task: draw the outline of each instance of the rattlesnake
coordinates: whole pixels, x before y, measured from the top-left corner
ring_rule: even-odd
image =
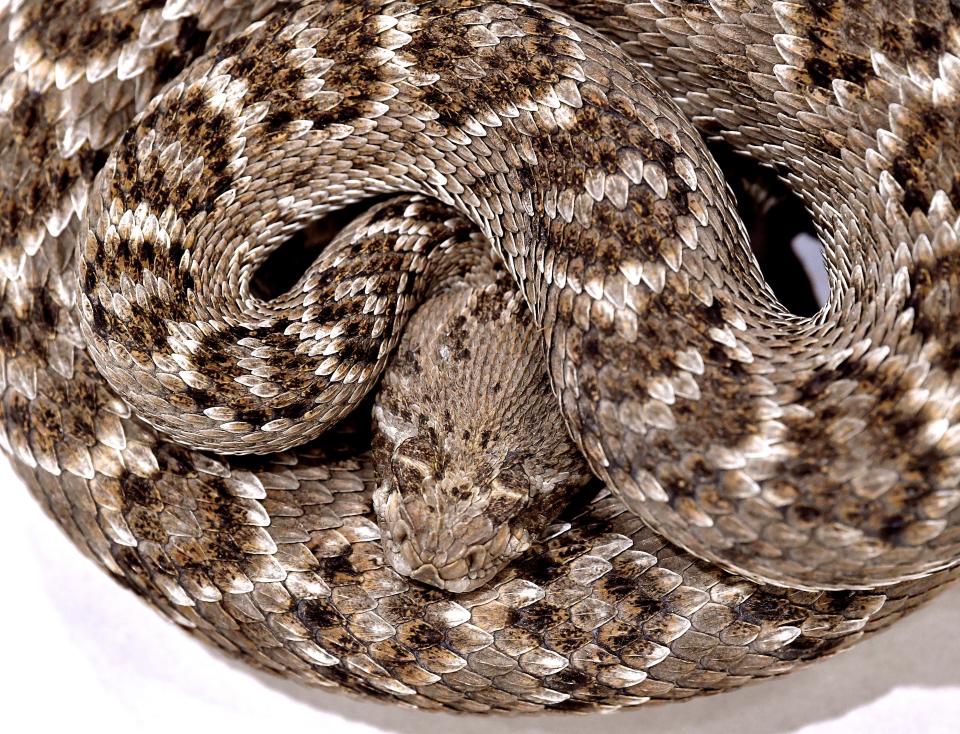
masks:
[[[3,447],[26,484],[76,544],[170,619],[254,665],[303,680],[427,708],[479,711],[585,710],[685,698],[780,674],[849,645],[923,602],[958,574],[960,495],[957,485],[957,246],[960,7],[951,2],[703,0],[532,4],[454,0],[340,2],[65,0],[0,4],[0,252]],[[372,499],[383,478],[370,453],[368,392],[417,301],[490,246],[516,280],[567,428],[605,488],[577,499],[491,581],[460,595],[405,578],[386,564]],[[802,318],[782,309],[757,268],[728,191],[700,136],[716,138],[774,168],[806,203],[824,245],[832,298],[814,317]],[[293,288],[273,299],[256,296],[256,269],[285,240],[337,208],[397,194],[341,233]],[[378,453],[389,454],[390,426],[380,426]],[[521,297],[497,291],[514,315]]]

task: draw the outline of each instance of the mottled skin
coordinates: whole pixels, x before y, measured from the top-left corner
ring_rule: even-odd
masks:
[[[322,3],[63,0],[0,5],[0,176],[0,443],[31,490],[78,545],[172,620],[250,663],[304,680],[431,709],[518,711],[606,709],[722,691],[823,657],[896,620],[956,576],[960,531],[957,281],[959,10],[949,2],[691,0],[645,3],[556,1],[562,12],[511,2]],[[418,297],[431,293],[432,254],[476,242],[461,222],[477,227],[511,274],[545,340],[548,373],[567,427],[607,489],[570,507],[546,534],[480,588],[456,595],[407,579],[386,563],[372,502],[379,479],[368,449],[365,414],[301,448],[363,402]],[[797,317],[776,301],[756,265],[735,207],[701,132],[774,167],[807,206],[824,246],[832,298],[814,317]],[[256,282],[259,264],[296,232],[344,205],[389,194],[427,196],[347,229],[289,292],[270,299]]]
[[[517,5],[477,6],[437,1],[384,14],[360,4],[305,7],[294,25],[281,13],[226,43],[148,105],[107,162],[89,206],[90,230],[79,251],[81,325],[99,371],[145,421],[179,441],[208,451],[260,453],[287,449],[319,435],[351,410],[371,387],[408,312],[395,297],[407,266],[368,264],[389,254],[368,246],[350,284],[331,285],[334,298],[277,305],[249,296],[249,283],[259,261],[306,222],[373,193],[419,192],[446,203],[474,222],[512,273],[546,341],[548,369],[568,427],[596,473],[637,515],[701,555],[754,578],[805,588],[873,587],[951,566],[960,545],[954,411],[951,285],[956,213],[950,197],[955,123],[952,54],[944,58],[941,79],[925,86],[881,64],[861,96],[839,83],[838,110],[795,111],[802,125],[864,118],[892,95],[914,94],[913,106],[886,103],[893,132],[877,132],[878,151],[838,155],[830,130],[764,144],[800,158],[792,175],[821,182],[800,187],[821,232],[834,289],[828,306],[808,319],[792,315],[774,298],[757,267],[731,197],[698,134],[664,90],[618,48],[553,11]],[[790,88],[761,94],[737,133],[749,141],[770,103],[793,109],[798,82],[778,63],[770,80],[757,71],[727,71],[735,95],[744,79]],[[942,166],[923,175],[929,197],[902,177],[903,148],[937,151]],[[800,23],[802,11],[778,4],[772,17],[747,24]],[[796,56],[808,46],[778,33],[776,52]],[[810,105],[822,96],[807,66]]]

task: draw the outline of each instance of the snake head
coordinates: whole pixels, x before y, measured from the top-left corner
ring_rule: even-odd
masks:
[[[568,433],[549,383],[539,332],[532,322],[523,301],[506,275],[476,271],[467,281],[428,300],[411,318],[393,359],[384,374],[374,409],[375,424],[374,459],[380,482],[374,498],[386,561],[399,573],[451,592],[466,592],[482,586],[541,537],[545,528],[592,476]]]
[[[374,499],[386,560],[398,573],[453,593],[468,592],[486,584],[508,563],[529,548],[566,501],[566,493],[555,490],[569,478],[568,474],[543,475],[537,462],[511,451],[499,459],[484,458],[471,465],[462,460],[469,454],[466,441],[446,441],[446,451],[426,436],[405,439],[395,448]]]

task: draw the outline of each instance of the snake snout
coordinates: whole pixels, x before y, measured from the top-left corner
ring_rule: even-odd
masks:
[[[457,501],[444,481],[432,483],[432,491],[406,491],[412,488],[401,489],[393,479],[384,482],[376,493],[375,504],[381,528],[385,559],[398,573],[423,583],[456,593],[461,593],[475,589],[490,581],[515,555],[529,546],[528,532],[505,522],[495,524],[489,515],[474,505]]]

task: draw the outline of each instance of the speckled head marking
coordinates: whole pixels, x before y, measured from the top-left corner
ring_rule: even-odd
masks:
[[[0,0],[0,449],[76,545],[179,625],[260,668],[413,706],[460,711],[584,711],[687,698],[782,674],[890,624],[960,574],[960,349],[957,338],[960,277],[960,37],[957,0],[592,0],[497,0],[122,0]],[[703,141],[706,135],[767,166],[802,200],[821,239],[831,296],[816,313],[800,317],[778,301],[754,259],[726,182]],[[307,271],[263,289],[270,259],[336,210],[369,208],[323,247]],[[451,284],[483,251],[501,261],[517,290]],[[607,488],[553,517],[561,497],[586,476],[565,439],[565,430]],[[380,395],[371,395],[414,307],[436,293]],[[533,369],[541,339],[550,388]],[[370,405],[377,405],[377,445],[370,443]]]
[[[387,560],[399,573],[458,594],[485,585],[505,565],[530,547],[591,475],[568,435],[549,385],[538,334],[521,299],[504,271],[494,272],[484,264],[419,309],[407,327],[396,356],[383,377],[374,411],[377,430],[376,455],[381,483],[373,497]]]

